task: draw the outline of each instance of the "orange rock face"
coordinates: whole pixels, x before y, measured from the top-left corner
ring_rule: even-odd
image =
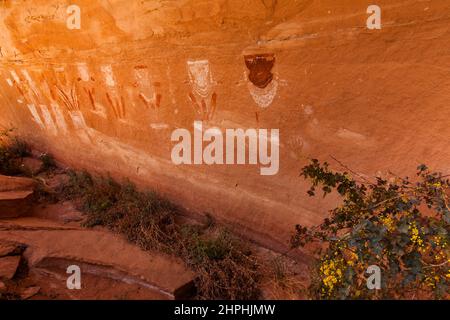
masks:
[[[51,152],[59,160],[72,166],[129,177],[141,185],[155,188],[194,212],[208,212],[262,239],[285,244],[296,223],[310,224],[319,223],[335,200],[310,199],[306,195],[308,184],[298,177],[299,170],[311,157],[329,161],[331,155],[356,171],[366,175],[385,174],[390,170],[398,174],[411,174],[419,163],[425,163],[437,170],[449,171],[448,123],[450,73],[450,4],[448,0],[422,1],[381,0],[376,2],[381,9],[381,29],[367,29],[368,7],[372,1],[253,0],[243,1],[209,0],[158,1],[98,0],[76,0],[70,9],[65,1],[43,0],[18,2],[6,0],[0,6],[0,126],[18,128],[18,133],[32,141],[35,147]],[[274,175],[263,176],[255,166],[249,163],[238,165],[175,165],[171,158],[173,130],[183,127],[193,132],[193,121],[202,121],[204,128],[231,129],[279,129],[279,171]]]

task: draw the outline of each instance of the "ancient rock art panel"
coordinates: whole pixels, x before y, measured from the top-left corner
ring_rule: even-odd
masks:
[[[45,127],[40,117],[38,112],[37,111],[36,106],[33,104],[27,104],[27,106],[32,116],[33,121],[37,123],[42,129],[45,129]]]
[[[125,106],[125,101],[123,97],[107,92],[106,95],[107,100],[111,107],[113,111],[114,117],[118,120],[124,120],[126,115]]]
[[[60,106],[62,106],[68,113],[76,133],[81,139],[90,142],[89,137],[86,132],[88,128],[84,119],[84,117],[80,109],[80,104],[76,82],[72,80],[67,79],[65,67],[62,66],[53,68],[53,91],[51,91],[55,101],[51,104],[57,119],[64,119]],[[60,126],[64,127],[66,125],[62,124]]]
[[[95,85],[95,81],[94,77],[92,77],[88,66],[86,62],[82,62],[77,64],[77,70],[79,75],[78,79],[78,86],[81,87],[79,91],[84,92],[88,100],[86,102],[90,107],[90,111],[106,119],[106,112],[105,107],[101,104],[96,96]],[[111,79],[107,80],[111,82]]]
[[[52,102],[54,103],[51,103],[51,106],[53,113],[55,116],[56,123],[59,129],[61,129],[64,134],[67,134],[68,130],[67,129],[67,125],[64,116],[60,107],[56,102]]]
[[[46,105],[50,105],[52,111],[55,119],[56,125],[56,131],[62,131],[63,134],[67,134],[67,126],[65,118],[60,106],[57,101],[56,95],[53,92],[48,82],[44,73],[41,73],[40,78],[38,79],[40,91],[41,91],[43,99],[46,101]]]
[[[114,76],[113,70],[111,65],[104,65],[100,67],[104,77],[104,82],[107,89],[106,96],[107,101],[112,109],[114,118],[117,120],[125,120],[126,114],[125,99],[118,92],[116,85],[116,80]]]
[[[76,88],[75,83],[68,81],[66,77],[65,72],[63,67],[59,67],[54,69],[56,77],[56,82],[55,87],[57,96],[62,105],[66,107],[69,112],[73,111],[77,111],[81,108],[78,99],[77,91]]]
[[[85,82],[88,82],[90,79],[89,69],[86,63],[78,63],[77,65],[77,69],[79,73],[80,79],[81,80]]]
[[[140,65],[134,68],[134,74],[136,82],[135,82],[134,86],[138,91],[138,97],[145,107],[145,109],[151,112],[152,117],[155,121],[150,124],[151,128],[156,130],[161,129],[165,129],[169,126],[165,123],[160,122],[160,116],[159,112],[162,98],[161,91],[161,86],[160,82],[153,82],[149,73],[147,66]]]
[[[177,106],[177,102],[175,92],[175,90],[173,86],[172,74],[172,70],[169,63],[167,63],[166,74],[167,81],[168,83],[169,93],[173,106]],[[176,114],[178,113],[178,109],[176,108],[175,107],[174,113]]]
[[[256,54],[254,55],[248,55],[244,56],[245,64],[249,71],[248,76],[248,82],[247,86],[252,97],[255,102],[260,108],[264,109],[270,106],[276,96],[278,88],[278,79],[272,72],[276,60],[274,54]]]
[[[21,83],[21,81],[15,70],[11,70],[10,73],[15,82],[19,84]]]
[[[217,95],[214,91],[216,83],[213,78],[210,68],[210,64],[208,60],[190,60],[187,61],[188,73],[192,90],[189,95],[189,97],[196,113],[200,116],[201,120],[207,121],[212,119],[215,113],[217,104]]]
[[[39,91],[35,83],[26,69],[22,69],[21,72],[25,79],[31,92],[38,100],[40,97]]]
[[[40,107],[44,121],[46,127],[53,135],[57,135],[57,129],[55,124],[53,120],[47,105],[41,104]]]
[[[16,88],[22,98],[17,99],[17,102],[21,104],[25,102],[34,122],[38,124],[40,128],[49,132],[50,134],[57,135],[58,131],[50,111],[49,111],[45,97],[41,92],[38,86],[31,76],[28,70],[22,68],[19,73],[15,70],[11,70],[10,73],[13,80],[10,79],[12,83]],[[21,74],[22,78],[18,75]]]
[[[101,70],[103,73],[105,82],[108,87],[115,87],[116,84],[115,81],[113,72],[112,67],[111,65],[103,65],[105,66],[101,66]]]
[[[81,111],[71,111],[73,112],[69,112],[69,114],[72,120],[75,129],[80,130],[87,128],[87,127],[83,114],[82,115]]]
[[[145,66],[136,66],[134,71],[135,75],[136,82],[136,86],[139,92],[139,97],[146,107],[148,109],[159,110],[160,105],[161,101],[161,95],[159,91],[160,87],[160,82],[155,82],[151,83],[151,79],[150,77],[148,68]]]
[[[299,134],[294,134],[288,138],[287,142],[287,146],[291,157],[297,159],[304,157],[305,151],[309,149],[309,144],[303,136]]]
[[[52,98],[57,104],[61,106],[69,113],[78,111],[80,109],[80,105],[78,100],[77,91],[74,83],[68,80],[65,73],[65,67],[61,66],[53,68],[52,72],[52,78],[50,90]]]
[[[34,104],[36,103],[35,96],[31,95],[27,85],[26,82],[21,80],[19,76],[15,70],[10,70],[10,74],[13,80],[12,81],[13,85],[17,90],[19,94],[23,99],[25,101],[30,104]]]

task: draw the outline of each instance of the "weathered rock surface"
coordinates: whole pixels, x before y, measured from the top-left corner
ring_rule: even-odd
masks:
[[[28,212],[30,208],[30,201],[34,191],[35,181],[27,178],[11,177],[0,175],[0,218],[8,218],[21,216]]]
[[[24,300],[28,299],[34,296],[39,293],[40,289],[40,287],[36,286],[31,286],[33,287],[29,287],[23,290],[20,296],[21,299]]]
[[[167,1],[91,0],[76,1],[80,8],[81,26],[80,30],[67,28],[67,7],[57,0],[10,1],[0,3],[0,126],[13,126],[36,147],[44,148],[68,165],[126,177],[165,194],[193,211],[208,212],[231,223],[252,237],[286,244],[296,223],[311,224],[320,222],[336,199],[311,199],[305,194],[309,184],[298,177],[298,172],[310,157],[331,161],[330,155],[340,160],[355,171],[365,175],[385,174],[389,171],[411,175],[418,163],[424,162],[434,169],[450,173],[449,125],[450,51],[449,36],[450,2],[446,0],[390,0],[376,1],[382,10],[382,30],[366,29],[367,8],[374,1],[250,0],[246,1],[200,0]],[[193,132],[193,120],[204,120],[204,127],[280,129],[280,172],[274,176],[261,176],[256,166],[219,165],[175,166],[171,161],[171,132],[177,128],[186,128]]]
[[[114,235],[109,232],[66,227],[50,221],[36,218],[21,218],[12,220],[0,220],[0,241],[13,241],[21,243],[27,246],[24,256],[31,271],[45,277],[67,279],[66,270],[70,265],[78,265],[81,269],[82,275],[87,275],[115,280],[125,283],[135,284],[155,292],[153,298],[170,299],[188,297],[192,288],[194,274],[185,267],[182,262],[174,258],[155,252],[145,252],[130,244],[119,236]],[[12,259],[17,259],[21,257],[5,257],[5,264],[5,275],[10,278],[12,273]]]
[[[0,242],[0,257],[11,255],[17,255],[21,254],[24,249],[24,247],[16,243],[9,241],[4,241]]]
[[[42,161],[38,159],[31,157],[26,157],[22,159],[22,165],[26,171],[28,171],[29,174],[34,175],[38,174],[41,171],[42,167]]]
[[[5,192],[20,191],[24,191],[24,192],[32,190],[35,186],[36,182],[32,179],[20,177],[15,177],[0,175],[0,191],[1,193]]]
[[[1,257],[0,260],[0,279],[7,280],[9,280],[13,278],[19,266],[20,261],[21,257],[19,256],[7,256],[5,257]]]
[[[37,205],[31,209],[31,214],[35,217],[46,219],[59,222],[65,224],[73,222],[79,222],[84,219],[83,215],[80,211],[75,208],[72,202],[67,201],[53,204],[47,204],[43,206]]]

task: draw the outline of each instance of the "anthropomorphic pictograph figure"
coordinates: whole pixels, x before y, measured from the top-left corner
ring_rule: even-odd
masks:
[[[215,113],[217,104],[217,95],[214,90],[216,83],[213,79],[210,67],[210,64],[208,60],[189,60],[187,63],[188,73],[192,91],[189,93],[189,97],[196,113],[200,118],[200,120],[208,121],[212,119]]]

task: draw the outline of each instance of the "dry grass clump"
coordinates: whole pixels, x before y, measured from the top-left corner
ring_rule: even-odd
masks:
[[[205,224],[195,225],[180,224],[176,221],[180,211],[176,205],[153,192],[139,192],[131,182],[120,184],[109,177],[92,177],[88,172],[69,172],[70,179],[68,183],[62,186],[59,192],[65,199],[78,199],[81,208],[87,215],[85,226],[90,227],[100,225],[122,234],[131,242],[135,243],[145,250],[157,250],[174,255],[184,260],[186,264],[198,274],[196,281],[197,299],[256,299],[260,296],[259,287],[260,274],[258,262],[251,250],[241,241],[225,230],[215,226],[209,215]]]
[[[30,147],[22,140],[18,138],[9,136],[12,130],[6,130],[4,131],[0,131],[0,174],[5,175],[10,175],[12,176],[25,174],[22,165],[22,158],[30,155],[31,151]]]
[[[197,232],[188,227],[184,232],[183,240],[182,244],[185,244],[184,250],[184,256],[190,265],[194,266],[195,270],[199,273],[199,277],[197,281],[197,287],[199,290],[199,298],[204,299],[257,299],[260,294],[259,285],[261,277],[260,266],[252,251],[242,242],[223,229],[214,229],[206,231],[197,230]]]

